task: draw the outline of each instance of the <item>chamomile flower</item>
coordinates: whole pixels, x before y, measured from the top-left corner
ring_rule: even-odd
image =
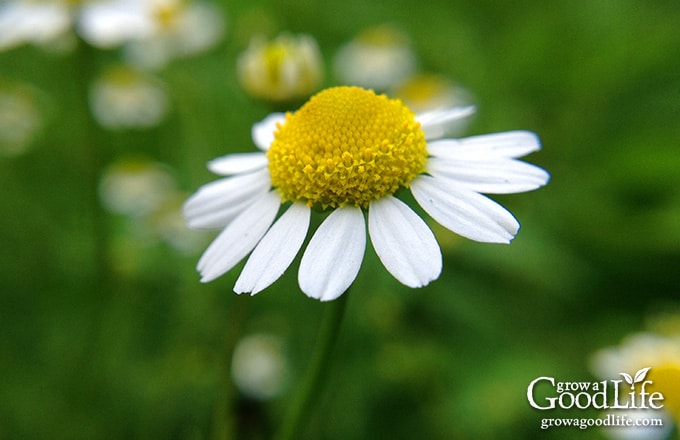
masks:
[[[99,48],[112,48],[122,46],[127,62],[141,68],[150,69],[162,68],[173,59],[198,53],[208,49],[216,43],[222,35],[225,25],[219,11],[209,3],[186,0],[101,0],[85,3],[81,8],[77,28],[81,36],[92,45]]]
[[[31,86],[16,83],[0,78],[0,156],[14,156],[24,153],[31,147],[42,128],[44,123],[40,105],[39,92]]]
[[[221,38],[224,32],[225,24],[220,11],[212,4],[207,2],[180,0],[144,0],[151,23],[150,31],[141,37],[130,41],[124,48],[126,59],[135,66],[148,69],[161,69],[172,60],[201,53],[213,47]]]
[[[148,0],[100,0],[86,2],[81,6],[76,27],[82,38],[95,47],[105,49],[118,47],[130,41],[144,38],[152,34],[154,29],[153,18]]]
[[[680,332],[676,331],[668,334],[661,334],[653,332],[641,332],[630,335],[624,339],[620,345],[601,349],[592,356],[592,369],[596,375],[605,379],[620,378],[620,373],[632,374],[644,368],[651,367],[645,378],[654,384],[646,388],[649,393],[660,392],[664,395],[663,410],[644,412],[642,418],[661,418],[665,421],[663,429],[643,427],[634,430],[636,437],[646,439],[667,438],[667,434],[671,430],[673,422],[680,423]],[[617,439],[634,437],[627,437],[631,430],[610,428],[606,432],[612,438]]]
[[[176,183],[173,176],[166,166],[146,159],[127,158],[116,161],[105,170],[99,185],[99,192],[103,206],[111,212],[137,218],[141,217],[155,211],[170,197],[176,192]]]
[[[99,77],[95,81],[91,87],[89,95],[90,106],[95,118],[102,127],[115,130],[136,128],[140,129],[152,127],[159,124],[168,111],[169,101],[164,87],[160,80],[148,74],[124,65],[118,65],[107,70]]]
[[[271,41],[267,41],[263,36],[259,35],[252,38],[246,51],[241,54],[238,59],[238,77],[244,89],[253,96],[262,99],[279,102],[289,101],[308,97],[319,88],[323,77],[323,64],[321,54],[315,39],[309,35],[293,35],[284,32]]]
[[[49,47],[57,43],[69,33],[73,19],[72,6],[66,0],[44,0],[40,1],[28,0],[10,0],[0,5],[0,51],[10,49],[23,44],[33,44],[45,47]]]
[[[237,343],[232,358],[231,373],[235,386],[246,396],[259,400],[268,400],[278,395],[286,387],[289,377],[289,364],[285,348],[285,341],[275,335],[266,333],[256,333],[244,337]]]
[[[184,211],[190,227],[223,229],[200,258],[197,268],[204,283],[213,280],[225,273],[250,254],[234,288],[235,293],[258,293],[278,279],[291,263],[303,245],[308,231],[313,207],[329,213],[311,238],[301,258],[298,279],[301,290],[310,297],[324,301],[336,299],[352,284],[360,268],[366,244],[366,225],[374,249],[385,267],[399,282],[411,287],[424,286],[441,275],[442,257],[438,243],[424,220],[394,194],[408,188],[420,206],[439,223],[462,236],[481,242],[509,243],[518,231],[519,224],[512,214],[480,193],[513,193],[533,190],[545,184],[550,177],[543,169],[514,159],[541,148],[534,133],[518,131],[459,139],[436,139],[431,132],[439,133],[446,123],[470,115],[472,108],[454,109],[415,116],[402,102],[358,87],[336,87],[320,91],[295,113],[273,114],[253,127],[253,140],[263,152],[234,154],[215,159],[208,164],[210,170],[225,177],[202,187],[185,203]]]
[[[414,73],[417,63],[416,56],[406,35],[399,29],[390,25],[381,25],[366,29],[349,42],[340,47],[334,58],[333,66],[335,74],[342,83],[384,91],[391,89],[402,82]]]

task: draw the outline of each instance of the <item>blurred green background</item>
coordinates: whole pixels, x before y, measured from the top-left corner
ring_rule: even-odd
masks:
[[[207,53],[175,61],[158,73],[170,95],[171,111],[158,126],[145,130],[106,130],[93,123],[87,103],[88,83],[119,54],[85,47],[61,56],[27,45],[0,53],[0,78],[35,87],[44,124],[28,152],[0,159],[0,439],[207,439],[231,432],[247,439],[268,438],[280,422],[308,362],[325,306],[304,296],[297,287],[295,264],[280,281],[256,297],[234,295],[231,289],[242,265],[210,284],[200,284],[194,266],[211,234],[191,235],[199,244],[181,252],[123,215],[102,211],[97,187],[103,169],[123,157],[145,157],[168,167],[184,197],[215,178],[204,166],[208,160],[231,152],[254,151],[249,128],[273,109],[247,95],[238,84],[234,61],[254,33],[303,32],[315,36],[327,65],[326,85],[335,84],[329,63],[339,47],[367,27],[385,23],[396,25],[409,36],[422,70],[448,76],[473,92],[479,109],[468,134],[524,129],[537,132],[544,148],[527,159],[552,173],[550,185],[532,193],[494,197],[519,218],[523,228],[511,246],[481,244],[461,239],[441,228],[435,231],[445,253],[442,278],[419,291],[403,287],[386,272],[370,249],[353,289],[328,380],[319,397],[304,439],[605,438],[600,430],[564,428],[540,431],[541,413],[528,406],[525,387],[539,375],[577,381],[596,381],[589,364],[592,353],[646,327],[651,316],[680,306],[680,11],[677,0],[574,0],[570,1],[412,0],[343,1],[291,0],[236,2],[215,2],[226,18],[227,32],[219,44]],[[268,399],[249,398],[231,385],[229,351],[242,336],[268,334],[281,343],[288,380],[282,392]]]

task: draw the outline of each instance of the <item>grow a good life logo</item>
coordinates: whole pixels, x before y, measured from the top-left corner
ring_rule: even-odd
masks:
[[[649,393],[646,389],[653,381],[644,380],[651,367],[640,369],[634,376],[624,373],[619,373],[625,380],[604,380],[600,382],[557,382],[553,377],[540,377],[533,380],[529,385],[527,391],[527,397],[530,405],[534,408],[541,410],[546,410],[558,408],[565,409],[570,409],[575,407],[579,409],[659,409],[663,407],[662,402],[664,398],[660,392]],[[544,381],[554,388],[556,395],[537,399],[534,393],[535,388]],[[621,389],[621,384],[625,381],[630,387],[630,392]],[[640,382],[639,391],[635,388]]]
[[[633,376],[627,373],[620,373],[623,379],[613,379],[596,382],[582,382],[558,381],[554,378],[545,376],[539,377],[530,382],[527,389],[527,398],[531,407],[542,411],[559,409],[566,410],[575,409],[584,410],[588,409],[605,410],[626,410],[647,412],[663,408],[664,397],[661,392],[652,392],[648,391],[653,382],[645,379],[651,367],[638,370]],[[663,426],[662,418],[640,417],[626,413],[610,412],[606,417],[596,418],[544,418],[541,422],[541,428],[546,429],[552,426],[576,426],[583,429],[593,426]]]

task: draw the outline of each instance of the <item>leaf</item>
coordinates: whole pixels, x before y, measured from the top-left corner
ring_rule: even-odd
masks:
[[[618,374],[622,375],[628,384],[633,385],[634,383],[633,379],[629,374],[625,373],[620,373]]]
[[[648,367],[646,368],[640,369],[640,370],[636,372],[634,379],[634,383],[642,382],[644,380],[647,373],[651,368],[652,367]]]

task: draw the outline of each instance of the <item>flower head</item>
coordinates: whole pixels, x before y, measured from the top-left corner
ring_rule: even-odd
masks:
[[[427,156],[425,136],[413,113],[399,101],[358,88],[338,88],[316,95],[296,113],[286,115],[267,153],[272,183],[284,201],[303,202],[311,206],[320,204],[322,208],[351,206],[368,208],[370,202],[394,193],[424,171]]]
[[[596,375],[607,379],[618,376],[621,372],[633,372],[644,368],[651,367],[646,378],[654,383],[646,389],[650,393],[658,391],[664,395],[664,407],[662,412],[653,412],[649,417],[661,417],[674,419],[676,423],[680,423],[680,332],[676,329],[670,333],[644,332],[637,333],[627,336],[619,346],[604,348],[596,352],[591,359],[592,369]],[[646,429],[653,436],[639,438],[656,438],[653,433],[660,430]],[[618,431],[612,429],[611,433],[613,438],[621,438],[616,435]],[[666,425],[671,426],[670,419]]]
[[[285,341],[275,335],[266,333],[255,333],[244,337],[236,345],[232,359],[231,374],[235,385],[243,394],[258,400],[268,400],[279,394],[287,385],[289,373],[289,367],[285,347]]]
[[[334,300],[352,284],[360,268],[366,243],[366,223],[371,242],[384,266],[397,280],[410,287],[424,286],[439,276],[442,265],[441,249],[428,226],[408,205],[395,196],[398,190],[409,189],[422,208],[446,228],[477,241],[508,243],[518,231],[519,225],[511,213],[479,193],[511,193],[532,190],[545,184],[550,177],[544,170],[514,159],[540,148],[537,136],[528,132],[512,132],[461,139],[435,139],[444,125],[471,114],[471,108],[459,108],[419,115],[415,115],[400,101],[357,87],[335,87],[319,92],[295,113],[271,115],[253,128],[254,142],[264,152],[227,155],[210,162],[209,169],[225,178],[204,186],[185,203],[185,212],[190,228],[224,228],[199,260],[198,269],[205,283],[219,277],[252,252],[234,288],[237,293],[257,293],[272,284],[290,265],[305,241],[313,206],[330,212],[309,241],[301,259],[298,278],[301,289],[308,296],[322,300]],[[283,206],[284,212],[277,220],[277,215]]]
[[[365,30],[338,50],[333,63],[335,74],[343,83],[384,91],[396,86],[412,75],[416,68],[416,56],[410,44],[408,37],[399,29],[390,25],[380,25]]]
[[[170,171],[164,166],[146,159],[132,158],[125,158],[111,164],[102,176],[99,186],[99,192],[103,205],[108,211],[133,217],[140,217],[156,210],[175,192],[176,183]]]
[[[98,48],[114,48],[133,40],[139,39],[151,35],[153,28],[153,23],[147,5],[148,1],[142,0],[101,0],[84,3],[80,8],[76,28],[81,37],[90,44]]]
[[[224,22],[219,10],[209,3],[185,0],[101,0],[86,3],[81,7],[77,27],[81,36],[92,45],[99,48],[112,48],[124,45],[126,61],[138,67],[148,69],[160,69],[175,58],[192,55],[208,49],[218,42],[224,31]]]
[[[157,125],[167,113],[169,104],[165,89],[160,81],[151,75],[141,72],[124,65],[120,65],[109,69],[94,82],[90,90],[89,98],[91,109],[96,120],[103,126],[110,129],[141,128],[147,128]]]
[[[197,1],[175,0],[144,0],[148,17],[151,24],[150,31],[146,34],[129,42],[125,47],[126,60],[136,66],[151,69],[160,69],[174,59],[195,55],[207,51],[219,42],[225,31],[225,23],[220,11],[212,3]]]
[[[39,100],[39,92],[28,85],[16,83],[0,78],[0,156],[14,156],[25,152],[31,147],[44,123]]]
[[[323,78],[323,66],[320,51],[314,38],[308,35],[298,35],[282,34],[271,41],[267,41],[261,36],[257,36],[251,39],[248,49],[238,58],[238,73],[240,82],[246,91],[257,98],[274,101],[288,101],[307,97],[317,90]]]
[[[47,47],[58,42],[67,35],[70,30],[73,21],[72,8],[68,1],[53,0],[47,1],[8,0],[0,5],[0,51],[10,49],[23,44],[33,44]]]

